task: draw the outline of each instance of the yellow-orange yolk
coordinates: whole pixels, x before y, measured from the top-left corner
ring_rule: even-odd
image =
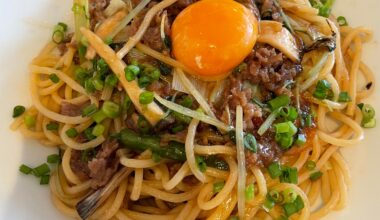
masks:
[[[238,66],[251,51],[256,41],[258,33],[258,23],[256,18],[251,11],[239,3],[232,0],[202,0],[184,9],[176,18],[172,26],[172,31],[173,53],[177,60],[197,74],[196,77],[209,81],[221,79],[227,76],[234,67]]]

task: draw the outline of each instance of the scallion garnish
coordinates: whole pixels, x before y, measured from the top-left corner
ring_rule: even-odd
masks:
[[[57,154],[51,154],[53,155],[49,155],[47,158],[47,162],[53,164],[55,164],[61,161],[59,160],[61,159],[59,155]]]
[[[50,170],[49,166],[45,163],[44,163],[39,166],[33,169],[33,174],[38,177],[44,176],[45,175],[49,173],[50,171]]]
[[[217,182],[213,184],[213,192],[214,194],[220,192],[223,188],[225,184],[225,182],[223,181],[219,182]]]
[[[100,124],[97,124],[92,130],[92,135],[96,136],[97,137],[101,136],[104,132],[105,130],[105,129],[104,125]]]
[[[139,97],[139,100],[140,104],[151,104],[149,103],[153,102],[154,98],[154,96],[153,92],[145,91],[141,93]]]
[[[296,145],[300,146],[304,145],[307,141],[305,134],[301,134],[301,133],[297,135],[295,142]]]
[[[116,118],[120,115],[121,111],[121,106],[111,101],[107,101],[105,102],[104,102],[102,107],[101,110],[107,117],[112,118]]]
[[[268,212],[275,206],[275,202],[270,198],[267,196],[266,200],[265,200],[263,205],[262,208],[267,212]]]
[[[103,90],[104,86],[104,82],[99,78],[94,78],[92,81],[92,83],[95,89],[99,91]]]
[[[319,81],[318,82],[316,88],[313,94],[314,97],[321,100],[326,99],[331,99],[333,97],[333,93],[331,88],[331,84],[326,80],[321,80]]]
[[[46,129],[50,131],[57,131],[59,127],[59,124],[54,122],[51,122],[46,125]]]
[[[98,111],[90,117],[97,123],[101,123],[105,118],[106,120],[107,116],[102,110],[100,110]]]
[[[298,195],[294,202],[290,203],[285,203],[283,206],[284,211],[286,215],[286,216],[290,217],[289,216],[293,215],[293,214],[298,212],[304,208],[304,203],[301,197],[299,196]]]
[[[280,95],[282,96],[279,96],[269,101],[268,103],[272,111],[281,107],[288,106],[290,103],[290,97],[285,95]]]
[[[40,181],[40,185],[47,185],[48,184],[50,179],[50,175],[43,175],[42,177],[41,175]]]
[[[268,171],[271,178],[274,179],[280,176],[282,172],[281,166],[279,162],[274,162],[268,166]]]
[[[57,83],[61,80],[59,78],[56,74],[51,74],[50,73],[49,78],[53,83]]]
[[[205,172],[207,168],[207,165],[203,157],[197,156],[196,155],[195,159],[198,167],[201,172]]]
[[[318,171],[316,172],[315,172],[310,175],[310,179],[311,181],[315,181],[319,179],[323,174],[322,172]]]
[[[118,79],[116,75],[115,74],[111,74],[107,76],[105,80],[105,85],[112,88],[116,86],[118,82]]]
[[[341,16],[340,15],[337,19],[337,21],[340,27],[341,26],[348,26],[348,23],[345,17]]]
[[[276,190],[271,190],[267,196],[269,196],[271,199],[272,200],[276,203],[281,203],[283,200],[283,196]]]
[[[69,129],[64,133],[69,137],[72,138],[74,138],[78,136],[78,132],[75,128],[71,128]]]
[[[96,113],[98,109],[96,105],[95,104],[91,104],[87,106],[83,109],[82,110],[82,117],[88,117]]]
[[[285,203],[292,203],[296,200],[297,196],[297,195],[293,188],[289,188],[285,189],[282,193],[284,200]]]
[[[316,167],[316,163],[313,161],[310,160],[306,162],[305,165],[306,169],[310,170],[311,171],[315,169]]]
[[[285,107],[281,109],[280,114],[286,121],[291,121],[291,122],[295,121],[298,117],[298,113],[296,108],[291,106],[289,107]]]
[[[290,183],[297,184],[298,182],[298,173],[296,168],[290,167],[283,167],[282,170],[282,172],[280,176],[280,182],[283,183]]]
[[[254,153],[258,152],[257,151],[257,145],[256,138],[251,134],[246,134],[244,137],[244,147],[249,150],[253,152]]]
[[[24,106],[18,105],[14,107],[12,117],[15,118],[21,116],[25,111],[26,110]]]
[[[252,184],[248,184],[250,185],[246,186],[245,193],[245,199],[248,201],[253,200],[254,196],[254,185]]]
[[[351,102],[352,100],[348,93],[349,92],[341,92],[339,95],[338,102],[346,103],[347,102]]]
[[[30,115],[25,115],[24,118],[24,124],[29,128],[31,128],[35,125],[36,121],[35,117]]]
[[[32,168],[26,165],[22,164],[19,168],[19,171],[24,174],[29,174],[34,170]]]

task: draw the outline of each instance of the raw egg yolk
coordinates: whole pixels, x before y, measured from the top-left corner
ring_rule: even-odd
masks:
[[[239,65],[252,50],[258,35],[258,23],[256,18],[250,10],[233,0],[201,0],[184,9],[176,18],[172,26],[172,37],[173,53],[176,59],[195,73],[197,78],[209,81],[225,78],[231,71],[235,67]]]

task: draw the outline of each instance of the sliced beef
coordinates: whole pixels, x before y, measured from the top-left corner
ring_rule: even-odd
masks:
[[[263,92],[272,92],[277,95],[286,94],[291,95],[286,85],[290,82],[293,81],[297,74],[301,72],[302,68],[301,64],[293,62],[289,59],[282,53],[278,50],[269,45],[257,44],[254,50],[250,56],[246,60],[248,67],[247,69],[242,71],[242,79],[247,80],[253,84],[257,84],[261,86]]]
[[[103,143],[97,154],[95,158],[88,162],[89,175],[92,180],[92,188],[98,188],[105,185],[111,178],[117,170],[119,163],[119,159],[117,156],[115,151],[119,148],[119,143],[115,140],[111,141],[109,140]]]
[[[90,0],[89,3],[90,20],[90,24],[91,30],[94,30],[96,25],[106,19],[106,17],[104,13],[104,11],[108,6],[110,2],[110,0]]]
[[[62,115],[71,116],[73,117],[81,115],[82,106],[66,102],[62,102],[61,104],[61,108],[60,112]]]
[[[89,179],[90,170],[89,169],[86,161],[82,160],[82,155],[81,151],[76,150],[72,150],[70,162],[70,166],[73,172],[78,176],[81,181],[84,181]]]
[[[276,0],[257,0],[256,3],[257,4],[260,11],[261,17],[261,19],[266,20],[274,20],[282,23],[283,21],[283,19],[281,15],[281,9],[282,8],[278,7],[278,1],[276,4]]]

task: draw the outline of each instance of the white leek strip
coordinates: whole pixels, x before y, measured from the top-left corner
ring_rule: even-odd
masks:
[[[274,110],[267,118],[261,126],[258,131],[258,134],[261,136],[267,131],[276,119],[278,115],[281,110],[281,108],[277,108],[279,109]]]
[[[224,131],[228,131],[232,128],[215,118],[208,116],[201,112],[195,111],[184,107],[175,103],[162,98],[157,94],[155,94],[155,99],[160,103],[166,107],[172,110],[182,114],[193,118],[201,121],[208,124],[213,125],[218,128],[219,128]]]
[[[237,194],[238,200],[238,214],[240,219],[244,219],[245,203],[245,194],[246,176],[245,157],[243,139],[244,139],[243,126],[243,111],[241,106],[239,105],[236,109],[236,144],[237,150],[238,172]]]
[[[131,11],[130,12],[120,23],[112,32],[108,37],[112,39],[135,17],[136,17],[139,12],[143,9],[144,9],[146,5],[151,1],[149,0],[143,0]]]
[[[151,21],[155,16],[158,12],[162,10],[176,2],[178,0],[164,0],[159,3],[155,5],[149,10],[145,16],[143,21],[140,26],[137,32],[134,36],[130,37],[128,41],[121,50],[117,53],[117,57],[121,59],[138,43],[143,36],[145,32],[149,26]]]
[[[206,97],[208,83],[204,81],[197,79],[191,76],[187,76],[187,77],[192,84],[198,91],[202,96],[202,97]],[[176,71],[173,71],[173,78],[171,82],[172,88],[174,90],[182,92],[187,94],[191,94],[185,87],[181,81],[178,74],[176,74]]]
[[[78,150],[84,150],[97,147],[105,141],[105,139],[102,135],[88,142],[84,143],[79,143],[70,138],[66,135],[66,131],[70,129],[71,127],[71,126],[66,124],[66,125],[63,126],[60,133],[61,138],[64,143],[64,144],[73,149]]]
[[[162,13],[162,17],[160,25],[160,35],[163,42],[165,41],[165,24],[167,17],[167,12],[165,11]]]
[[[317,63],[307,74],[307,78],[300,86],[300,92],[302,93],[312,86],[318,78],[320,72],[323,67],[327,61],[328,57],[329,57],[330,53],[325,53]]]
[[[197,127],[199,123],[199,120],[195,119],[193,119],[190,124],[188,128],[188,132],[186,137],[185,146],[186,158],[191,171],[197,179],[203,183],[206,181],[206,176],[202,173],[197,165],[194,152],[194,141]]]
[[[74,4],[72,9],[74,13],[75,27],[75,37],[77,42],[81,42],[82,38],[82,34],[80,30],[80,28],[84,27],[88,28],[90,27],[90,23],[89,18],[90,18],[89,9],[89,0],[74,0]]]
[[[122,0],[111,0],[109,5],[108,6],[104,11],[104,13],[107,17],[111,16],[121,9],[125,8],[127,7],[126,3]]]
[[[181,81],[183,86],[185,87],[187,91],[189,91],[192,96],[194,97],[201,107],[207,114],[208,115],[215,118],[215,116],[206,100],[203,97],[194,86],[186,76],[184,72],[179,68],[176,68],[176,73]]]

